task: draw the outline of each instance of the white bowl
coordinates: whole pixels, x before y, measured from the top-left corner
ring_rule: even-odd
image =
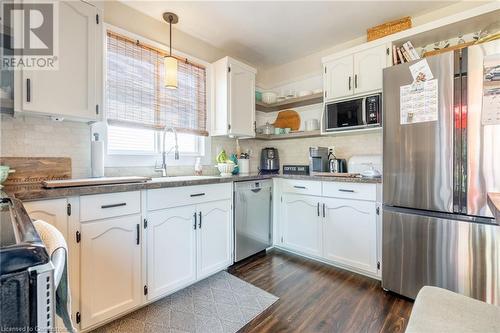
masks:
[[[316,94],[323,93],[323,89],[319,88],[321,89],[317,89],[313,90],[313,94]]]
[[[225,163],[218,163],[217,166],[218,169],[221,174],[222,177],[225,177],[232,176],[232,173],[235,167],[235,164]]]
[[[306,131],[311,131],[318,130],[319,128],[319,123],[318,119],[310,119],[305,121],[305,127]]]
[[[274,92],[265,92],[263,93],[262,94],[262,101],[267,104],[271,104],[276,102],[277,98],[277,94]]]
[[[299,92],[298,95],[300,97],[308,96],[313,94],[313,91],[309,90],[303,90]]]

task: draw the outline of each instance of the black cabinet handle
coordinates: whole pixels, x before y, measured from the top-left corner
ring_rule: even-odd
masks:
[[[204,193],[198,193],[196,194],[192,194],[189,196],[194,197],[203,196],[206,194]]]
[[[349,92],[351,89],[351,80],[352,80],[351,76],[349,76],[348,83]]]
[[[354,87],[357,88],[358,82],[357,84],[358,80],[358,76],[359,75],[355,74],[354,81]]]
[[[140,243],[140,224],[137,224],[136,227],[136,244],[139,245]]]
[[[197,215],[195,211],[193,215],[194,219],[194,223],[193,227],[196,231],[197,225]]]
[[[354,190],[342,189],[337,190],[341,192],[347,192],[352,193],[356,192]]]
[[[199,214],[199,218],[198,227],[199,228],[201,229],[202,225],[202,213],[200,210]]]
[[[318,201],[317,206],[317,214],[319,218],[320,215],[320,204]]]
[[[27,102],[31,102],[31,79],[28,78],[26,81],[26,100]]]
[[[294,186],[294,188],[301,189],[306,189],[306,187],[304,186]]]
[[[326,206],[323,202],[323,217],[326,217]]]
[[[118,207],[122,206],[126,206],[126,203],[118,203],[116,204],[102,205],[101,208],[104,209]]]

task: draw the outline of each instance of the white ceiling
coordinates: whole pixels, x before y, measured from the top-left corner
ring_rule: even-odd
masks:
[[[137,1],[123,0],[124,3],[158,20],[162,20],[162,12],[173,11],[179,15],[179,22],[175,27],[258,67],[266,68],[285,63],[328,48],[337,44],[365,35],[368,28],[387,21],[405,16],[417,16],[451,4],[452,1],[326,1],[322,2],[302,1],[217,1]]]

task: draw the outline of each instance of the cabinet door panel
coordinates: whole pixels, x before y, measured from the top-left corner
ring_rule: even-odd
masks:
[[[152,299],[169,293],[189,284],[196,280],[196,232],[194,228],[194,223],[195,205],[166,209],[150,213],[148,217],[147,239],[148,283],[148,299]]]
[[[387,65],[386,45],[381,45],[358,53],[354,54],[354,72],[355,76],[354,89],[354,93],[363,93],[382,89],[383,70]]]
[[[325,88],[327,92],[326,99],[333,99],[348,96],[353,94],[354,83],[353,82],[353,56],[347,56],[342,58],[334,60],[326,64],[325,84]]]
[[[283,194],[281,222],[283,241],[283,246],[306,254],[317,256],[321,256],[321,226],[318,214],[318,198],[310,196],[290,194]]]
[[[23,71],[22,78],[22,107],[23,111],[72,117],[87,120],[93,120],[97,118],[96,112],[97,96],[97,50],[101,48],[96,21],[97,9],[92,5],[79,1],[60,1],[59,6],[59,26],[58,35],[59,41],[58,70]],[[29,79],[30,91],[29,102],[27,87]]]
[[[231,62],[230,65],[231,70],[229,74],[229,123],[230,125],[229,134],[240,136],[255,136],[254,126],[255,118],[255,73],[251,72],[242,66],[235,62]]]
[[[49,223],[54,226],[62,233],[66,240],[68,239],[68,230],[67,199],[56,199],[52,200],[47,200],[27,202],[22,203],[31,219],[36,220],[42,220]]]
[[[232,253],[232,245],[231,200],[221,200],[197,205],[198,217],[198,236],[197,245],[198,253],[197,257],[198,265],[198,274],[197,278],[201,279],[225,268],[231,265]]]
[[[377,232],[376,217],[376,203],[372,202],[340,199],[324,199],[326,216],[323,222],[323,245],[324,243],[323,255],[326,259],[375,274],[377,273],[376,261],[377,255],[377,251],[376,236]]]
[[[141,218],[138,214],[128,216],[83,223],[81,225],[81,293],[82,329],[103,321],[126,311],[140,304],[142,288],[141,279],[141,245],[137,243],[137,231],[141,224]]]

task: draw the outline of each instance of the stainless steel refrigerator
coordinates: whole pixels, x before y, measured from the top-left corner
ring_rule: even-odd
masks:
[[[383,106],[383,234],[382,287],[413,299],[424,285],[438,286],[495,304],[500,304],[500,226],[495,222],[487,205],[487,192],[500,190],[500,126],[491,119],[491,107],[495,108],[495,101],[500,104],[500,84],[494,73],[500,70],[500,42],[499,40],[424,59],[429,67],[419,60],[384,69]],[[411,71],[417,67],[427,74],[426,79],[433,77],[437,91],[430,90],[429,95],[413,104],[407,104],[406,93],[414,81]],[[437,103],[437,112],[427,117],[420,117],[418,112],[433,110],[423,108],[421,103]],[[415,104],[415,113],[408,105]]]

